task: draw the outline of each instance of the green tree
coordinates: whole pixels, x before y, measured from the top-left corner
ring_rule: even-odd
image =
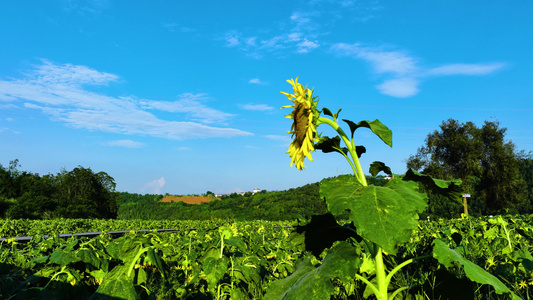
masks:
[[[494,212],[504,209],[512,209],[524,211],[528,209],[526,183],[520,175],[519,164],[519,159],[513,143],[505,140],[506,128],[499,128],[499,122],[493,121],[486,121],[480,129],[471,122],[462,123],[452,118],[440,124],[440,130],[436,130],[428,135],[423,146],[418,149],[416,155],[411,155],[407,160],[407,167],[438,178],[446,179],[459,178],[463,181],[464,192],[472,195],[469,201],[479,201],[472,206],[482,211]],[[430,210],[433,204],[430,196]]]
[[[20,167],[18,158],[9,162],[9,167],[7,168],[3,167],[0,163],[0,196],[7,198],[15,198],[21,195],[20,192],[20,188],[17,184],[16,180],[20,173],[17,167]]]
[[[64,170],[56,176],[56,197],[59,203],[58,213],[63,217],[76,218],[116,218],[117,212],[117,200],[119,196],[115,189],[115,184],[114,179],[104,172],[95,173],[89,168],[84,168],[80,166],[69,172]]]

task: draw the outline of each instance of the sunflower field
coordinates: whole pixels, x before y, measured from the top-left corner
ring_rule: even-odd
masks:
[[[0,299],[283,299],[373,299],[368,286],[353,276],[358,272],[366,272],[372,281],[373,267],[370,260],[363,260],[356,271],[352,262],[364,259],[364,246],[354,238],[334,242],[319,254],[305,235],[314,229],[289,222],[172,221],[133,221],[63,219],[48,221],[0,220]],[[401,269],[393,278],[389,288],[408,287],[396,295],[396,299],[483,299],[528,298],[533,284],[533,258],[531,254],[533,231],[531,216],[497,217],[490,218],[467,218],[450,220],[420,221],[409,242],[403,245],[395,255],[384,255],[384,262],[390,268],[403,261],[426,254],[435,255],[443,245],[452,250],[450,254],[466,258],[463,263],[440,264],[431,259],[421,259]],[[509,287],[511,293],[501,293],[497,284],[487,284],[476,277],[478,267]],[[115,238],[106,231],[133,229],[175,228],[176,232],[132,231]],[[59,233],[102,232],[92,237],[72,236],[60,239]],[[289,291],[305,285],[306,294],[295,295]],[[32,236],[29,242],[18,242],[13,236]],[[327,228],[319,229],[327,235]]]

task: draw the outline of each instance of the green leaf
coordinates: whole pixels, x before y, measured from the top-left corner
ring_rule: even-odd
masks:
[[[160,272],[163,278],[165,278],[164,270],[163,267],[161,259],[158,254],[154,251],[153,247],[149,247],[147,250],[147,255],[145,261],[146,262],[151,264],[157,267],[157,268]]]
[[[368,171],[372,174],[371,175],[375,177],[378,173],[382,171],[390,176],[392,176],[392,174],[391,169],[382,162],[378,161],[374,161],[370,166],[370,170]]]
[[[99,280],[103,280],[107,274],[106,272],[100,269],[96,270],[94,270],[89,272],[89,273],[92,277],[98,281]]]
[[[140,299],[134,287],[133,281],[128,279],[126,276],[127,268],[124,266],[117,266],[110,272],[109,272],[94,294],[88,300],[105,299],[109,299],[114,297],[118,299],[122,299],[133,300]]]
[[[210,289],[215,289],[219,282],[223,277],[227,270],[228,265],[228,261],[226,257],[221,258],[217,258],[207,257],[204,261],[203,267],[203,271],[206,276],[206,280]]]
[[[232,237],[233,235],[233,231],[231,227],[225,226],[223,226],[219,228],[219,233],[220,231],[221,238],[226,239],[228,239]]]
[[[126,264],[131,263],[136,257],[139,252],[143,247],[142,246],[142,242],[137,239],[132,238],[128,237],[125,237],[126,239],[120,250],[120,259]]]
[[[49,256],[43,256],[41,257],[40,257],[33,259],[33,262],[38,264],[41,263],[46,263],[49,258]]]
[[[322,150],[323,153],[338,152],[345,155],[348,153],[348,149],[346,147],[342,148],[340,144],[341,138],[338,136],[334,136],[336,137],[332,138],[325,136],[321,136],[323,137],[320,137],[318,142],[316,143],[314,147],[318,150]]]
[[[356,146],[356,152],[359,159],[363,153],[366,153],[366,148],[363,146]]]
[[[82,248],[77,251],[77,256],[80,260],[97,268],[100,268],[100,264],[101,264],[100,260],[95,254],[94,250],[87,248]]]
[[[381,140],[392,148],[392,131],[388,127],[383,124],[377,119],[373,121],[361,121],[357,124],[347,119],[342,120],[349,125],[351,132],[351,137],[353,140],[354,131],[361,127],[368,128],[381,139]]]
[[[305,238],[304,242],[305,246],[305,250],[310,252],[317,257],[327,248],[331,247],[336,241],[344,241],[350,237],[352,237],[361,242],[361,237],[356,233],[355,229],[351,228],[348,226],[340,226],[331,213],[328,213],[323,215],[315,215],[311,217],[311,221],[307,224],[303,226],[296,226],[296,234],[303,234]]]
[[[263,299],[284,299],[288,300],[293,299],[304,299],[308,300],[319,299],[328,299],[335,291],[332,279],[338,278],[345,283],[353,279],[359,268],[361,262],[360,257],[361,254],[359,249],[346,242],[341,242],[329,251],[321,265],[315,268],[308,257],[303,260],[297,267],[295,272],[286,278],[272,282],[268,289],[266,294]]]
[[[480,284],[487,284],[492,286],[497,294],[510,293],[514,299],[521,299],[512,293],[499,279],[472,262],[466,259],[454,250],[449,248],[443,241],[436,239],[432,242],[434,246],[433,251],[433,256],[442,264],[447,268],[453,267],[456,262],[462,266],[463,266],[466,276],[471,280]]]
[[[143,268],[139,268],[138,270],[136,283],[138,284],[136,285],[141,285],[147,282],[147,276],[146,272]]]
[[[66,252],[62,250],[55,250],[50,256],[50,258],[49,262],[57,264],[61,266],[65,266],[71,263],[80,261],[80,259],[74,255],[73,254],[72,252]]]
[[[337,119],[339,114],[342,109],[339,109],[337,113],[335,114],[332,113],[329,109],[324,107],[322,110],[323,113],[328,116],[332,117],[335,122],[336,122]]]
[[[350,212],[349,218],[354,224],[359,235],[383,248],[386,252],[394,254],[398,245],[409,240],[413,230],[417,228],[418,222],[418,213],[423,212],[427,205],[427,196],[416,191],[418,187],[416,183],[394,179],[388,182],[384,187],[371,186],[362,186],[352,175],[343,175],[330,180],[323,180],[320,185],[320,196],[326,200],[329,211],[336,216],[348,210]]]
[[[462,182],[461,179],[449,180],[445,180],[435,179],[428,175],[425,175],[415,171],[413,169],[409,169],[403,178],[405,180],[413,181],[422,183],[426,188],[434,192],[434,193],[446,196],[455,200],[462,204],[462,190],[461,186]]]
[[[246,244],[245,243],[242,239],[241,237],[232,237],[228,239],[227,238],[226,243],[227,245],[235,247],[239,250],[238,251],[246,252],[247,250]]]

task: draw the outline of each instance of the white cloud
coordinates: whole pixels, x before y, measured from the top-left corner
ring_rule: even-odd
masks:
[[[296,42],[301,40],[301,36],[300,33],[295,32],[287,35],[287,40],[290,41],[294,41]]]
[[[375,72],[378,73],[392,73],[398,75],[410,74],[419,71],[416,65],[417,60],[403,51],[385,51],[379,48],[363,47],[358,44],[352,44],[338,43],[332,46],[332,50],[340,54],[354,57],[368,61],[372,65]]]
[[[234,116],[233,114],[225,113],[208,107],[200,103],[210,100],[206,94],[197,94],[185,93],[180,95],[178,101],[150,101],[146,100],[140,102],[141,106],[146,109],[152,109],[177,113],[185,113],[191,116],[192,120],[204,123],[220,123],[224,122],[229,118]]]
[[[224,39],[225,40],[227,44],[225,45],[228,47],[235,47],[241,44],[240,41],[240,34],[236,31],[232,30],[234,31],[230,31],[225,34]]]
[[[311,50],[319,47],[318,41],[317,43],[315,40],[315,42],[304,39],[302,42],[298,43],[298,50],[296,50],[300,53],[307,53]]]
[[[417,87],[419,83],[418,80],[410,78],[403,78],[397,79],[387,80],[383,83],[377,86],[378,90],[383,94],[395,97],[403,98],[412,96],[416,95],[419,91]]]
[[[492,73],[505,67],[505,63],[491,63],[487,64],[451,64],[431,69],[427,71],[427,75],[483,75],[487,74]]]
[[[109,0],[91,0],[85,1],[67,0],[62,1],[63,9],[68,12],[72,11],[84,16],[91,15],[97,15],[110,8],[112,4]]]
[[[320,14],[317,12],[293,12],[284,26],[291,29],[274,35],[261,38],[255,35],[247,36],[236,30],[227,31],[220,40],[225,41],[226,47],[236,48],[243,52],[247,55],[258,59],[267,54],[271,54],[280,56],[284,56],[289,52],[302,54],[310,52],[320,46],[317,36],[319,35],[317,22],[313,22],[312,18]]]
[[[292,139],[290,135],[267,135],[264,137],[272,140],[279,141],[284,143],[289,144],[291,143]]]
[[[260,80],[262,79],[257,78],[253,78],[249,80],[248,83],[252,84],[263,85],[267,85],[270,83]]]
[[[16,101],[22,102],[26,108],[37,109],[51,116],[53,120],[63,122],[73,127],[114,133],[147,135],[157,137],[180,140],[194,138],[227,137],[253,135],[251,133],[231,128],[209,126],[205,124],[224,122],[233,115],[208,107],[202,103],[210,99],[205,94],[182,94],[177,101],[167,101],[137,100],[132,97],[115,97],[89,91],[84,86],[105,85],[118,79],[116,75],[97,71],[84,66],[77,66],[69,64],[57,65],[45,61],[22,79],[6,80],[0,80],[0,100],[7,99],[12,104]],[[148,110],[157,110],[177,113],[175,122],[161,119]]]
[[[161,192],[166,183],[165,179],[166,178],[162,177],[161,178],[154,180],[145,184],[141,190],[141,192],[143,192],[151,194],[161,194]]]
[[[176,32],[178,29],[180,32],[187,33],[194,32],[195,30],[189,27],[185,26],[181,26],[177,23],[166,23],[162,25],[163,27],[171,32]]]
[[[115,146],[129,148],[141,148],[145,146],[145,144],[140,142],[124,139],[126,140],[117,140],[111,141],[104,143],[105,145],[110,146]]]
[[[255,105],[243,105],[243,109],[248,110],[258,111],[262,111],[273,110],[274,108],[270,106],[263,104],[259,104]]]
[[[395,97],[410,97],[416,95],[419,91],[418,86],[421,80],[432,76],[461,75],[482,75],[491,73],[501,69],[507,65],[503,63],[471,64],[449,64],[434,68],[428,70],[418,66],[419,62],[417,58],[411,56],[405,51],[386,51],[381,48],[364,47],[359,44],[336,43],[330,49],[336,53],[364,60],[368,62],[372,65],[374,73],[392,77],[386,80],[381,84],[376,86],[379,91],[383,94]]]

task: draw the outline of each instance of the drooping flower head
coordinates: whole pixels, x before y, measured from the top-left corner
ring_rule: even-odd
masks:
[[[312,161],[311,151],[314,151],[314,143],[318,141],[318,135],[316,129],[316,123],[320,114],[317,108],[318,100],[314,100],[318,97],[312,98],[313,91],[305,87],[301,84],[297,82],[298,78],[286,81],[293,86],[294,94],[290,94],[285,92],[280,92],[295,104],[281,107],[283,108],[294,107],[293,111],[285,117],[294,120],[290,131],[286,132],[292,135],[293,139],[287,152],[291,158],[291,166],[295,165],[297,169],[301,170],[305,168],[304,161],[305,157]]]

